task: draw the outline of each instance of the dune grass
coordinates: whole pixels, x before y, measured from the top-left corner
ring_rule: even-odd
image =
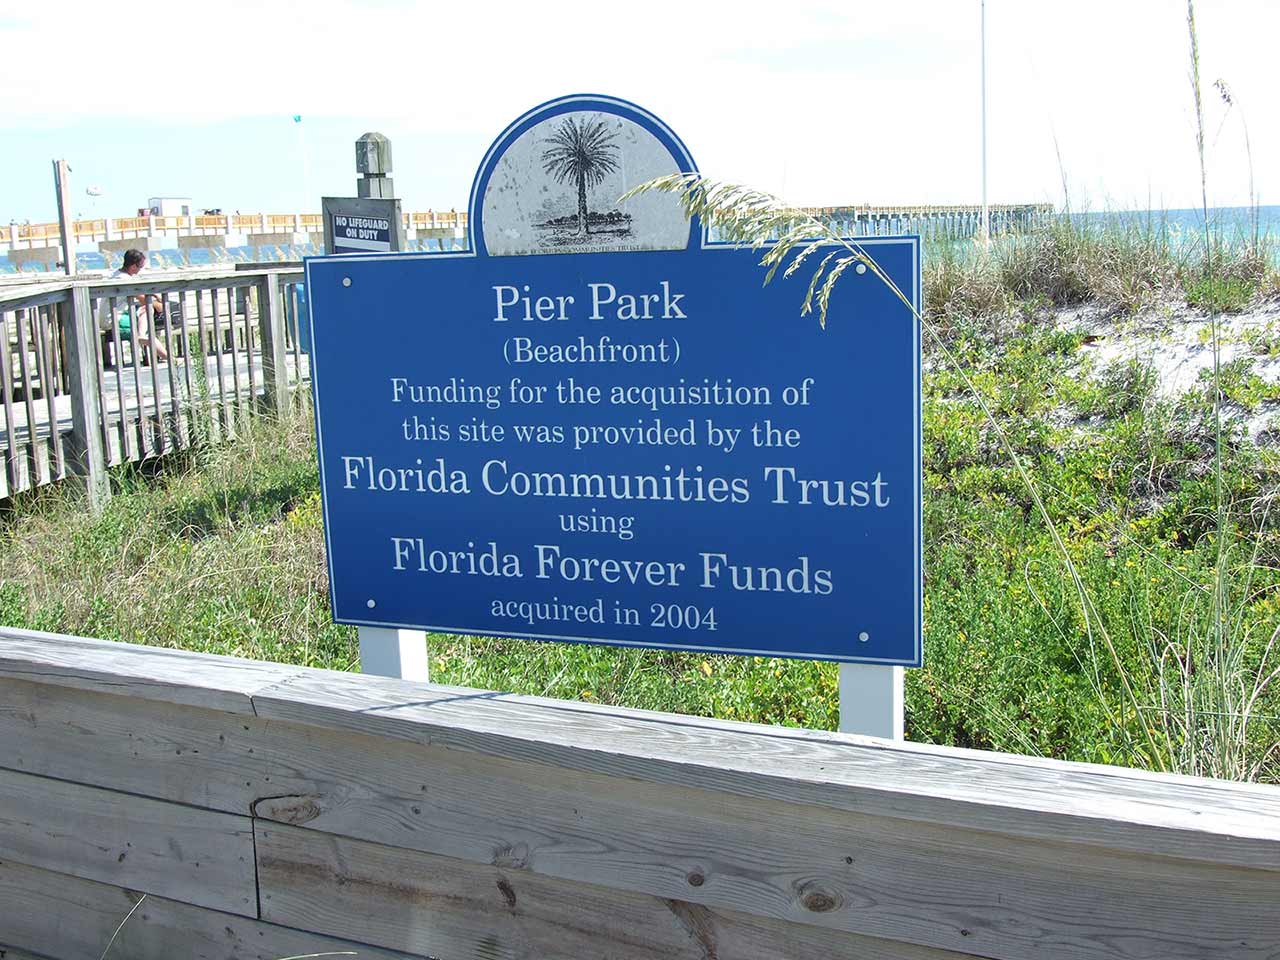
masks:
[[[1163,218],[1108,217],[1093,223],[1062,215],[1033,233],[996,238],[990,252],[971,244],[936,245],[926,260],[926,312],[937,320],[981,317],[1026,304],[1065,307],[1091,304],[1122,316],[1159,303],[1181,302],[1204,312],[1235,313],[1258,301],[1280,296],[1280,272],[1277,268],[1277,251],[1267,236],[1233,238],[1221,232],[1211,234],[1212,258],[1206,261],[1204,242],[1197,237],[1174,236]],[[1206,262],[1213,264],[1212,273],[1206,273]]]

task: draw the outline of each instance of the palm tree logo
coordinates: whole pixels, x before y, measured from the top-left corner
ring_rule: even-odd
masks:
[[[541,157],[544,172],[560,183],[576,184],[578,205],[577,214],[577,236],[589,235],[589,216],[587,202],[587,189],[601,184],[607,176],[615,172],[619,165],[619,148],[615,141],[617,135],[599,116],[578,118],[570,114],[544,142],[548,144]]]

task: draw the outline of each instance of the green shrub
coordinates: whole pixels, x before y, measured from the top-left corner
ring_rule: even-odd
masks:
[[[1207,312],[1226,313],[1237,313],[1246,309],[1257,295],[1258,290],[1256,281],[1226,277],[1202,277],[1187,281],[1185,288],[1186,300],[1189,305]]]

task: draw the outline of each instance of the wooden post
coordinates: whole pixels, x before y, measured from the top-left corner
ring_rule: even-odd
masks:
[[[110,496],[103,436],[100,428],[101,406],[96,343],[98,336],[97,324],[92,312],[88,287],[77,284],[71,288],[70,310],[66,322],[67,363],[73,427],[68,448],[68,465],[85,477],[90,510],[99,514]]]
[[[901,741],[904,737],[904,668],[900,666],[884,666],[872,664],[853,664],[843,663],[839,665],[840,731]]]
[[[981,209],[979,231],[980,240],[984,247],[989,244],[990,234],[990,225],[987,186],[987,112],[986,67],[986,32],[985,0],[980,0],[980,22],[981,38],[980,47],[981,81]]]
[[[268,272],[259,282],[258,296],[264,394],[261,405],[263,410],[278,416],[287,409],[289,392],[284,311],[280,295],[280,273]]]
[[[76,269],[74,226],[71,219],[69,175],[71,171],[65,160],[54,160],[53,166],[61,242],[65,273],[69,276],[74,276]]]
[[[394,677],[422,682],[429,682],[429,665],[426,636],[423,631],[361,626],[358,629],[362,672],[371,675]]]

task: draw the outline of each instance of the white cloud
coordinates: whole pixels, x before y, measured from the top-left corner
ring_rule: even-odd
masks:
[[[807,203],[976,201],[979,189],[978,0],[917,0],[913,3],[652,1],[638,6],[589,3],[415,3],[396,0],[224,0],[216,5],[161,0],[134,0],[125,6],[72,0],[28,7],[0,21],[0,122],[10,143],[25,130],[109,117],[124,125],[180,125],[257,116],[370,117],[413,136],[475,144],[474,158],[513,117],[542,100],[578,90],[616,94],[644,104],[679,131],[706,172],[761,185]],[[1185,6],[1175,0],[1090,0],[1069,4],[1035,0],[988,0],[990,176],[992,200],[1060,200],[1058,151],[1074,191],[1098,206],[1190,202],[1198,184],[1192,145]],[[1280,11],[1265,0],[1222,0],[1201,5],[1203,71],[1213,131],[1224,113],[1208,84],[1222,76],[1238,99],[1213,147],[1215,198],[1241,201],[1248,184],[1239,118],[1248,117],[1256,171],[1273,169],[1280,145],[1270,111],[1275,94],[1269,46],[1280,31]],[[401,179],[433,177],[431,159],[396,153]]]

